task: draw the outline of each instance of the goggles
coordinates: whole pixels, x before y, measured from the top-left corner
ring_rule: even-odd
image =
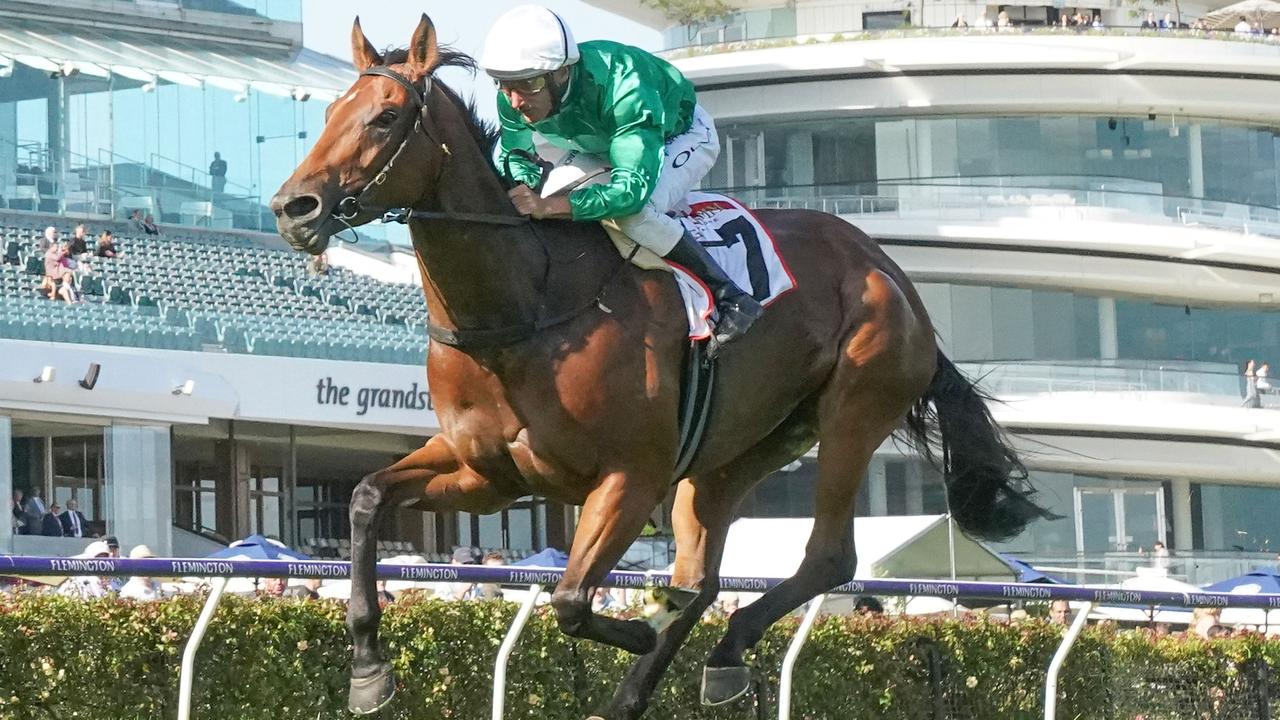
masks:
[[[530,78],[515,80],[494,80],[495,84],[499,90],[505,93],[513,92],[526,96],[541,93],[548,87],[549,74],[543,74]]]

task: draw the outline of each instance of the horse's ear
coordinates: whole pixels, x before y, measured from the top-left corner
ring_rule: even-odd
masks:
[[[424,13],[410,41],[408,63],[416,76],[425,75],[433,71],[436,67],[439,57],[436,32],[433,24],[428,15]]]
[[[383,59],[363,33],[358,15],[353,24],[351,39],[354,67],[358,73],[383,63]]]

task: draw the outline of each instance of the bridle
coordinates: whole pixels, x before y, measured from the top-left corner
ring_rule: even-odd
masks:
[[[426,99],[431,93],[433,76],[429,73],[425,75],[421,89],[406,77],[385,66],[373,66],[361,72],[359,77],[376,76],[392,80],[408,91],[416,116],[412,129],[407,132],[394,152],[381,169],[360,191],[344,197],[335,207],[330,216],[354,232],[349,222],[370,209],[380,214],[383,223],[394,222],[404,224],[411,220],[447,220],[455,222],[527,227],[538,241],[547,258],[549,274],[552,263],[546,240],[530,217],[487,213],[473,213],[370,206],[364,201],[370,192],[384,183],[411,140],[420,133],[441,148],[443,155],[437,171],[436,188],[444,172],[444,165],[452,155],[447,145],[434,137],[428,128]],[[545,299],[539,304],[538,317],[534,321],[495,328],[463,329],[449,329],[427,322],[428,335],[433,340],[459,349],[481,349],[502,347],[528,339],[545,329],[565,323],[593,307],[598,307],[607,314],[612,312],[603,302],[604,293],[630,259],[619,256],[619,262],[604,280],[596,294],[588,301],[549,316]]]
[[[410,208],[370,207],[365,202],[365,198],[372,190],[383,185],[398,160],[414,137],[420,133],[442,149],[443,157],[437,172],[436,186],[444,171],[444,162],[452,155],[446,143],[438,141],[431,133],[426,122],[427,116],[426,98],[431,94],[433,77],[430,73],[424,76],[422,89],[418,87],[406,77],[385,66],[373,66],[361,72],[359,77],[370,76],[385,77],[397,83],[407,91],[413,105],[416,117],[412,129],[406,133],[395,151],[379,171],[358,193],[344,197],[335,207],[330,215],[354,232],[349,222],[370,208],[382,215],[382,222],[406,223],[411,219],[448,219],[460,221],[512,226],[529,224],[529,218],[509,215],[427,211]]]

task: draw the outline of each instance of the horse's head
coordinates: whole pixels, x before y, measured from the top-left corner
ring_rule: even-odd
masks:
[[[438,177],[446,147],[439,141],[440,131],[433,113],[443,95],[432,81],[432,74],[446,55],[437,45],[435,27],[424,13],[402,62],[387,63],[401,57],[382,57],[364,35],[357,17],[352,30],[353,62],[359,76],[347,92],[327,108],[324,128],[314,147],[269,203],[277,219],[277,230],[294,249],[316,254],[324,251],[332,234],[348,226],[361,225],[379,217],[385,208],[419,206],[432,191],[431,179]]]

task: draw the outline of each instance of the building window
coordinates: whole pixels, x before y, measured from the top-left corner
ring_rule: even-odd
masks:
[[[888,11],[863,13],[863,29],[868,30],[882,30],[909,27],[911,23],[911,13],[909,9],[900,11]]]

